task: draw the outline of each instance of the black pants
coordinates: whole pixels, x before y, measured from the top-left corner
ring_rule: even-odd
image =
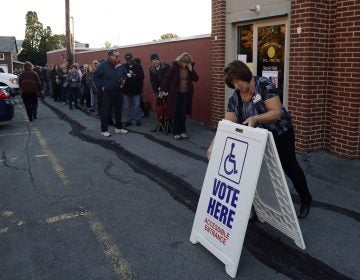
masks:
[[[312,200],[312,197],[309,191],[305,175],[296,158],[295,149],[295,136],[294,131],[295,130],[291,129],[286,132],[280,135],[274,135],[275,142],[278,152],[282,167],[285,173],[291,180],[293,184],[295,189],[299,195],[302,204],[310,204]]]
[[[80,104],[83,105],[85,99],[86,105],[86,107],[89,108],[91,107],[91,95],[90,88],[88,87],[84,87],[83,90],[83,94],[81,96],[80,100]]]
[[[24,96],[22,97],[23,101],[27,114],[29,121],[32,121],[35,116],[36,119],[37,115],[38,99],[39,98],[32,96]]]
[[[100,117],[101,121],[101,131],[104,132],[108,130],[108,124],[110,117],[111,119],[111,113],[113,109],[115,116],[115,125],[117,129],[121,129],[122,127],[122,115],[123,97],[123,93],[119,91],[111,91],[105,90],[102,94]]]
[[[173,123],[173,134],[176,135],[187,132],[186,131],[186,114],[189,107],[189,103],[191,97],[189,93],[180,93],[180,91],[177,95],[176,102],[176,106],[174,118]]]
[[[78,106],[78,101],[80,90],[79,88],[71,87],[70,86],[69,93],[69,107],[72,108],[72,102],[74,101],[75,108],[79,107]]]

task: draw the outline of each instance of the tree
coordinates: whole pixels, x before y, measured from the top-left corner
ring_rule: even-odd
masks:
[[[25,38],[22,46],[23,50],[21,52],[18,56],[18,60],[23,62],[27,60],[31,62],[36,65],[45,65],[47,59],[46,52],[56,49],[63,48],[66,46],[66,40],[65,35],[52,35],[52,29],[48,26],[44,29],[42,23],[38,21],[37,13],[33,11],[28,11],[26,15],[26,19]]]
[[[28,11],[26,15],[26,21],[25,38],[23,44],[23,48],[25,48],[29,51],[37,50],[39,46],[40,42],[43,32],[43,24],[38,21],[38,17],[36,12],[32,11]]]
[[[178,38],[179,36],[173,33],[167,33],[160,36],[160,37],[162,40],[167,39],[171,39]]]

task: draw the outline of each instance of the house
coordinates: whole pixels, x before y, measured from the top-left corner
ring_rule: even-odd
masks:
[[[16,39],[14,36],[0,36],[0,68],[4,71],[2,72],[9,73],[13,73],[14,69],[14,65],[17,61],[18,49]]]

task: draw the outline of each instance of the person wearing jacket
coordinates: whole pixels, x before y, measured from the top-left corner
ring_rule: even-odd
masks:
[[[144,72],[142,66],[139,64],[134,63],[134,59],[132,53],[125,54],[125,59],[126,63],[123,66],[125,70],[126,74],[126,78],[124,86],[125,105],[126,119],[126,126],[132,125],[132,121],[135,121],[137,126],[141,126],[141,109],[140,105],[141,101],[141,94],[143,86]]]
[[[168,71],[162,83],[161,90],[168,93],[166,103],[166,117],[173,120],[173,129],[174,139],[179,140],[189,138],[186,132],[186,114],[191,114],[192,103],[192,99],[194,91],[194,87],[193,82],[197,82],[199,78],[194,68],[194,63],[191,56],[185,52],[176,59]]]
[[[33,66],[30,62],[26,61],[24,64],[24,71],[20,74],[19,79],[19,83],[21,94],[26,111],[30,122],[37,118],[38,95],[40,95],[41,89],[41,83],[39,75],[33,70]]]
[[[122,123],[123,86],[126,75],[123,65],[119,65],[119,52],[115,50],[110,50],[108,53],[108,58],[100,63],[93,74],[93,78],[98,91],[101,91],[101,105],[100,109],[101,129],[101,135],[108,137],[112,135],[108,131],[108,123],[111,116],[112,107],[114,108],[115,118],[115,133],[121,133],[123,134],[129,132],[123,128]]]
[[[156,113],[164,108],[164,105],[166,101],[166,97],[161,95],[161,84],[165,77],[167,72],[170,67],[170,65],[160,60],[159,55],[154,53],[150,55],[150,59],[152,64],[149,69],[149,73],[151,86],[153,91],[153,104],[154,110]],[[158,132],[158,125],[150,132]],[[158,121],[164,121],[158,116],[157,115]]]
[[[72,105],[74,100],[74,102],[75,108],[79,109],[78,104],[78,100],[80,93],[81,82],[81,78],[78,71],[77,65],[73,64],[70,69],[70,70],[67,75],[67,79],[69,86],[69,107],[71,111],[73,109]]]

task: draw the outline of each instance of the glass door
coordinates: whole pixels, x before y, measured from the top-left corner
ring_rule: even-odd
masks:
[[[286,22],[264,22],[238,26],[238,34],[237,59],[246,63],[256,76],[264,76],[270,79],[278,89],[280,98],[283,103],[284,99],[284,92],[286,92],[286,83],[285,83],[287,74],[286,67]]]

